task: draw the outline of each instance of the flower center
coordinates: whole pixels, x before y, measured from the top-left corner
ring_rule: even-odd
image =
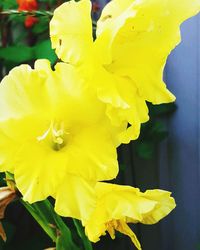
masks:
[[[52,132],[52,146],[54,150],[58,151],[65,146],[65,133],[63,129],[55,130],[55,128]]]
[[[64,124],[62,123],[58,123],[52,122],[50,126],[47,131],[45,131],[43,135],[37,137],[37,139],[40,143],[40,141],[47,142],[53,150],[58,151],[62,149],[66,144],[67,140],[67,137],[69,133],[66,132],[64,128]]]

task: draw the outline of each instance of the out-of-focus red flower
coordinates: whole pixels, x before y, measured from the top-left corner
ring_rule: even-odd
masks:
[[[25,24],[24,22],[25,26],[25,27],[30,28],[36,23],[38,22],[38,18],[37,18],[33,16],[27,16],[25,20]]]
[[[38,5],[37,0],[17,0],[17,4],[19,5],[18,10],[21,11],[33,11],[38,10]],[[25,27],[30,28],[36,23],[38,22],[38,18],[37,18],[33,16],[27,16],[25,20]]]
[[[36,0],[17,0],[17,2],[19,6],[18,10],[24,11],[23,10],[29,11],[36,10],[38,9],[38,4]]]

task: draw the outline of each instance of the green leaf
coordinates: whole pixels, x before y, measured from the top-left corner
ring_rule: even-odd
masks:
[[[55,213],[54,209],[48,199],[47,198],[46,200],[30,204],[22,200],[21,201],[22,203],[25,207],[39,224],[43,229],[49,236],[58,246],[55,248],[58,250],[68,250],[66,249],[75,250],[79,250],[79,249],[74,243],[72,237],[71,232],[60,216]]]
[[[152,159],[155,151],[155,146],[153,142],[149,141],[143,141],[136,144],[136,152],[138,155],[140,157],[144,159]]]
[[[13,21],[19,23],[21,23],[19,24],[24,26],[25,16],[24,15],[16,14],[11,14],[13,15],[9,15],[8,18],[9,21]]]
[[[21,202],[25,207],[28,211],[38,223],[48,235],[55,243],[57,236],[55,228],[54,228],[50,226],[54,223],[53,222],[50,218],[49,213],[45,214],[45,211],[43,211],[43,208],[39,209],[38,206],[40,206],[41,202],[40,201],[38,205],[37,203],[31,205],[31,204],[28,203],[21,199]]]
[[[50,40],[46,40],[39,43],[35,46],[34,47],[22,46],[12,46],[4,48],[0,48],[0,59],[4,59],[5,61],[13,63],[17,65],[21,63],[23,63],[27,62],[31,60],[42,59],[47,59],[53,64],[56,62],[57,58],[57,57],[54,51],[51,47],[51,45]]]
[[[63,244],[65,240],[65,236],[64,235],[60,235],[57,239],[56,242],[56,250],[66,250],[65,245]]]
[[[127,169],[126,165],[121,163],[120,165],[119,163],[119,170],[123,172]]]
[[[0,2],[0,7],[4,9],[4,10],[9,9],[16,9],[17,7],[18,6],[16,1],[14,0],[4,0]]]
[[[150,117],[156,117],[166,115],[168,115],[174,112],[177,108],[177,107],[175,103],[169,103],[167,104],[154,105],[150,104],[148,105],[150,113]]]
[[[3,59],[10,62],[15,62],[13,63],[19,64],[25,62],[26,62],[33,59],[34,58],[34,54],[32,49],[31,47],[23,46],[9,46],[11,47],[1,48],[0,49],[0,59]]]
[[[51,43],[50,40],[44,40],[46,41],[42,41],[42,42],[37,44],[34,48],[35,58],[38,59],[45,59],[43,58],[48,59],[53,65],[56,62],[57,58],[57,57],[54,51],[51,47]]]
[[[38,0],[38,2],[42,3],[55,4],[57,2],[54,0]]]
[[[85,234],[84,228],[83,227],[80,221],[76,219],[73,219],[74,224],[77,230],[79,236],[82,240],[83,245],[85,250],[93,250],[92,244],[89,240]]]
[[[49,21],[50,21],[49,17],[43,16],[45,17],[40,17],[38,22],[33,26],[32,31],[33,33],[37,35],[46,31],[48,32],[49,26]]]
[[[168,131],[166,125],[161,121],[155,121],[152,126],[150,130],[149,131],[149,135],[152,139],[153,141],[157,143],[160,142],[165,139],[168,135]]]

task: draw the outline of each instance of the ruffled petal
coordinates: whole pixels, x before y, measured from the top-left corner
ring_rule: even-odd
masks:
[[[41,74],[41,70],[34,70],[28,65],[22,65],[12,69],[8,75],[3,79],[0,85],[0,107],[1,105],[0,114],[0,120],[4,120],[12,118],[14,119],[18,119],[26,115],[36,114],[40,114],[44,116],[46,115],[46,111],[49,107],[49,98],[46,86],[46,82],[47,76]],[[48,68],[49,64],[48,60],[39,60],[35,63],[43,62]]]
[[[97,88],[97,92],[99,99],[107,105],[106,113],[110,119],[112,124],[115,126],[124,122],[131,125],[119,135],[119,141],[122,143],[129,143],[130,141],[138,138],[140,131],[141,123],[147,122],[149,118],[148,113],[148,109],[145,100],[139,94],[137,89],[131,79],[123,77],[118,76],[109,72],[102,68],[103,69],[99,69],[98,75],[101,76],[95,81]]]
[[[112,220],[112,218],[117,219],[121,219],[127,217],[133,217],[139,221],[143,220],[142,219],[142,214],[145,214],[153,210],[156,204],[156,201],[148,199],[146,199],[140,195],[141,193],[138,188],[134,188],[129,186],[125,186],[103,183],[98,183],[96,186],[96,190],[98,198],[96,198],[102,202],[107,204],[107,208],[106,209],[109,216],[109,220]]]
[[[140,93],[146,100],[155,104],[165,103],[174,101],[175,97],[168,91],[163,80],[163,71],[168,55],[175,46],[180,43],[180,26],[183,21],[197,13],[200,9],[200,4],[199,0],[169,1],[150,0],[136,1],[126,1],[114,0],[106,6],[98,23],[98,38],[96,42],[103,51],[102,54],[106,54],[109,59],[105,59],[105,63],[109,65],[109,70],[117,74],[131,77],[134,81]]]
[[[125,234],[129,235],[136,246],[140,249],[139,245],[136,239],[133,234],[129,231],[127,226],[125,226],[125,223],[137,223],[139,222],[147,224],[154,224],[167,215],[175,208],[175,203],[174,199],[170,195],[171,193],[166,191],[160,190],[149,190],[144,193],[139,191],[139,189],[128,186],[124,186],[112,184],[104,183],[97,183],[95,189],[97,202],[94,210],[90,217],[88,221],[84,221],[85,229],[86,233],[91,241],[97,242],[102,234],[103,236],[106,230],[111,231],[112,227],[117,230],[123,233],[123,229]]]
[[[91,8],[91,4],[90,0],[82,0],[78,2],[72,0],[63,4],[55,10],[54,15],[50,23],[50,34],[52,46],[56,51],[57,56],[66,62],[74,64],[80,64],[88,54],[91,50],[92,42],[93,44],[92,31]]]
[[[166,216],[167,215],[173,210],[175,206],[175,202],[173,198],[170,196],[171,194],[172,193],[161,190],[147,190],[142,196],[146,198],[146,199],[153,200],[157,202],[155,207],[153,211],[144,215],[142,220],[141,223],[146,224],[152,224],[156,223]]]

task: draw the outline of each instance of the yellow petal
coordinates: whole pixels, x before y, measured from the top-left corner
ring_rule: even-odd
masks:
[[[43,135],[48,129],[49,123],[44,117],[36,116],[29,116],[15,120],[12,119],[0,122],[0,152],[1,170],[13,172],[17,187],[22,194],[24,199],[30,203],[44,199],[50,195],[53,195],[63,176],[66,171],[67,159],[65,152],[53,150],[51,142],[39,140],[39,135]]]
[[[118,173],[118,168],[116,148],[116,142],[121,129],[122,128],[112,127],[105,115],[105,105],[100,102],[91,88],[88,87],[87,84],[76,69],[68,64],[60,63],[55,66],[54,78],[49,81],[50,96],[52,96],[54,106],[56,107],[56,116],[58,113],[62,120],[63,118],[65,123],[69,124],[68,127],[71,138],[67,145],[67,152],[69,156],[69,173],[80,175],[89,180],[107,180],[115,178]]]
[[[119,92],[117,84],[116,84],[119,80],[115,75],[108,72],[102,67],[101,69],[100,67],[96,73],[97,79],[95,79],[95,82],[97,90],[98,98],[99,96],[100,100],[104,102],[104,103],[111,104],[113,107],[125,109],[129,108],[129,104],[123,99],[120,92]]]
[[[64,173],[66,173],[67,159],[66,153],[62,151],[53,151],[50,147],[46,147],[43,143],[31,141],[28,142],[23,144],[23,145],[18,151],[13,161],[15,167],[14,170],[14,174],[17,187],[22,194],[25,201],[31,203],[45,199],[49,196],[53,196],[56,190],[59,186],[64,177]]]
[[[113,219],[111,218],[117,219],[121,219],[125,217],[133,217],[139,221],[142,220],[142,215],[146,213],[151,212],[154,208],[156,204],[156,201],[149,199],[145,199],[145,197],[141,197],[142,192],[140,192],[138,188],[131,187],[105,183],[98,183],[96,186],[96,190],[98,198],[100,201],[107,205],[106,209],[109,215],[109,220]]]
[[[40,60],[35,63],[35,69],[31,69],[29,66],[25,65],[15,68],[4,80],[0,88],[1,103],[5,110],[1,110],[0,127],[0,169],[6,171],[10,171],[14,174],[17,186],[26,201],[30,203],[44,199],[50,195],[54,195],[65,174],[71,174],[79,176],[88,181],[95,182],[98,180],[106,180],[115,178],[118,172],[118,166],[116,148],[117,129],[111,126],[105,114],[105,108],[103,103],[98,100],[94,91],[89,88],[77,70],[72,65],[61,63],[55,66],[55,71],[51,70],[49,62],[45,60]]]
[[[19,138],[12,134],[8,131],[9,136],[17,142],[12,146],[12,139],[10,143],[15,153],[12,162],[14,166],[14,173],[17,187],[23,195],[24,199],[30,203],[44,199],[49,196],[54,194],[59,187],[66,173],[78,176],[90,182],[95,182],[98,180],[106,180],[115,178],[118,173],[118,166],[116,148],[106,128],[100,125],[95,127],[88,127],[79,126],[67,129],[63,127],[63,131],[69,134],[53,139],[48,121],[47,122],[41,118],[36,117],[36,119],[26,122],[24,120],[20,119],[15,127],[11,127],[13,132],[17,134],[20,130]],[[3,149],[2,154],[4,160],[10,163],[3,144],[2,146]],[[63,147],[62,146],[62,142],[58,141],[59,138],[64,140]],[[30,124],[34,124],[34,128],[30,128]],[[6,122],[2,124],[6,127]],[[20,141],[20,136],[23,138]],[[7,138],[2,142],[7,141]]]
[[[75,127],[78,123],[85,124],[94,124],[106,119],[105,114],[105,107],[103,103],[99,101],[93,89],[89,87],[87,82],[77,68],[69,64],[63,63],[59,63],[55,66],[55,70],[51,76],[48,80],[48,86],[49,96],[51,96],[52,108],[55,110],[56,116],[67,117],[66,119],[70,120]]]
[[[37,137],[42,134],[48,129],[49,123],[46,119],[44,115],[44,117],[39,115],[25,116],[19,119],[11,119],[3,121],[0,121],[0,161],[3,169],[6,168],[4,171],[10,171],[7,167],[11,168],[10,167],[14,168],[15,164],[15,159],[16,155],[21,149],[22,146],[23,148],[24,143],[31,141],[37,142]],[[26,154],[24,151],[24,156],[22,153],[22,158],[25,158]],[[30,160],[27,159],[27,164],[29,165]],[[28,147],[27,150],[25,147],[25,151],[28,151]]]
[[[114,0],[116,1],[111,1],[105,6],[99,19],[97,23],[97,28],[96,32],[97,34],[97,38],[94,43],[94,45],[98,54],[99,58],[103,64],[110,64],[112,61],[112,53],[111,55],[112,44],[119,30],[125,23],[126,19],[133,16],[134,15],[134,11],[130,8],[129,9],[130,4],[132,6],[134,1],[130,0]]]
[[[118,227],[115,229],[120,232],[121,232],[121,233],[126,235],[130,237],[131,240],[138,250],[142,250],[139,240],[138,240],[136,235],[135,234],[126,223],[122,220],[121,220]]]
[[[91,7],[91,3],[90,0],[82,0],[78,2],[72,0],[65,3],[60,6],[55,10],[54,15],[50,23],[50,34],[52,46],[56,51],[57,56],[63,60],[63,61],[68,62],[73,64],[77,64],[81,63],[90,51],[93,40],[92,35]]]
[[[153,211],[144,215],[142,221],[140,221],[144,224],[152,224],[156,223],[171,212],[175,207],[176,205],[174,200],[171,196],[170,198],[171,193],[161,190],[147,190],[142,196],[146,198],[147,199],[157,201],[157,203]]]
[[[163,70],[168,56],[171,51],[180,41],[180,25],[183,21],[197,13],[200,9],[200,4],[199,0],[169,1],[150,0],[136,1],[126,1],[114,0],[106,6],[98,23],[98,33],[99,45],[103,50],[102,54],[109,55],[110,60],[104,60],[109,66],[109,70],[120,75],[132,77],[141,95],[148,101],[157,104],[174,101],[175,97],[167,90],[163,80]],[[111,43],[107,43],[108,39]],[[105,47],[101,46],[102,43]],[[105,46],[106,43],[109,45]]]
[[[95,203],[94,188],[94,184],[90,182],[88,182],[82,178],[78,176],[72,175],[65,175],[64,181],[60,183],[59,189],[57,191],[55,195],[56,201],[55,206],[55,210],[59,215],[67,217],[71,217],[76,218],[82,220],[88,219],[89,216],[94,208]]]
[[[68,147],[69,163],[69,173],[79,175],[90,181],[95,180],[93,181],[102,180],[108,180],[112,179],[116,177],[118,173],[118,168],[117,155],[116,148],[112,140],[111,136],[108,132],[106,126],[105,128],[103,124],[99,123],[98,126],[78,128],[79,132],[74,137],[72,143]]]
[[[40,75],[40,73],[35,70],[31,69],[31,67],[27,65],[22,65],[11,70],[9,74],[3,79],[0,85],[0,104],[1,108],[0,113],[0,120],[3,120],[12,118],[16,119],[21,117],[25,115],[38,114],[42,114],[43,116],[46,114],[46,110],[49,106],[49,98],[47,94],[47,87],[45,83],[46,79],[46,75]]]
[[[95,81],[97,89],[97,93],[100,100],[106,104],[107,104],[107,108],[106,113],[110,119],[113,125],[121,124],[122,122],[126,122],[132,125],[118,136],[121,143],[128,143],[132,140],[137,139],[139,135],[141,123],[145,122],[149,119],[148,114],[148,109],[145,101],[138,93],[137,89],[132,81],[128,78],[120,77],[108,72],[105,69],[101,68],[98,72],[99,77]]]
[[[91,241],[95,242],[99,240],[100,236],[105,234],[106,229],[110,231],[113,237],[112,227],[117,230],[130,236],[135,245],[140,249],[140,245],[135,236],[128,228],[124,223],[137,223],[139,222],[147,224],[153,224],[157,222],[162,218],[169,214],[173,210],[175,206],[175,201],[170,195],[171,193],[166,191],[160,190],[149,190],[144,193],[139,191],[139,189],[128,186],[124,186],[112,184],[104,183],[97,183],[95,188],[96,194],[96,206],[89,219],[84,222],[86,233]]]
[[[132,140],[133,140],[137,139],[140,133],[141,121],[137,118],[139,117],[135,115],[136,113],[132,114],[135,110],[135,108],[122,109],[118,108],[118,109],[110,105],[108,105],[106,112],[107,116],[110,118],[113,125],[122,124],[123,124],[123,121],[126,124],[118,135],[118,138],[119,144],[124,143],[128,143]],[[128,127],[128,122],[131,125],[129,126]],[[135,118],[134,122],[133,119],[133,118]]]

